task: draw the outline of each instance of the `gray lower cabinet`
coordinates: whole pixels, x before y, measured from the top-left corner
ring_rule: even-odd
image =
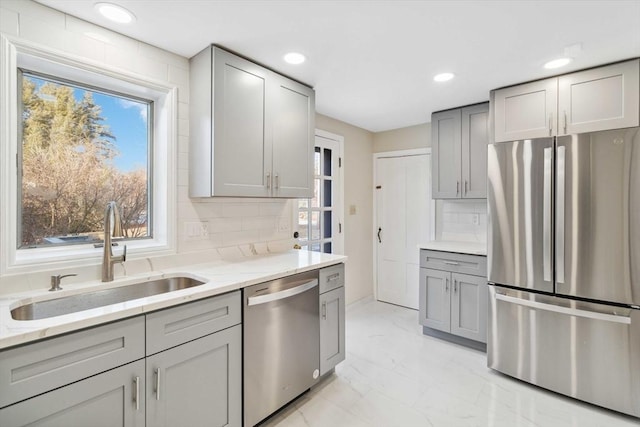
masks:
[[[51,391],[4,408],[0,410],[0,425],[4,427],[15,427],[29,425],[60,427],[145,427],[144,379],[145,365],[144,359],[134,362]]]
[[[13,348],[0,352],[0,426],[119,426],[241,426],[242,337],[240,292],[236,291],[108,324]]]
[[[320,294],[319,298],[320,310],[320,375],[323,375],[331,371],[336,365],[344,360],[346,356],[345,341],[345,277],[344,264],[340,264],[324,268],[319,271],[319,280]]]
[[[216,427],[241,425],[241,383],[242,379],[241,366],[241,324],[156,354],[146,359],[146,427],[165,426],[205,426]]]
[[[421,260],[419,294],[419,321],[423,326],[486,344],[488,297],[488,291],[486,277],[486,257],[480,256],[421,250]],[[468,271],[477,272],[483,276],[462,273]]]

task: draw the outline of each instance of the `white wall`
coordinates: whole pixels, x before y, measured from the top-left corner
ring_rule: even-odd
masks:
[[[189,64],[188,59],[94,25],[28,0],[3,0],[0,4],[0,31],[10,36],[15,36],[62,52],[163,82],[178,86],[177,218],[177,223],[171,225],[177,228],[176,256],[171,257],[171,261],[191,263],[217,257],[221,254],[235,254],[284,250],[292,247],[292,201],[265,199],[189,199],[188,194],[189,90]],[[100,279],[100,259],[94,264],[74,267],[66,270],[56,269],[12,277],[8,276],[0,278],[0,293],[43,288],[47,287],[49,275],[73,272],[79,273],[78,277],[66,279],[69,283]],[[135,259],[135,253],[123,266],[116,269],[116,278],[126,274],[145,272],[169,264],[167,259]],[[188,238],[185,232],[185,222],[208,221],[209,238],[196,240]],[[88,31],[108,38],[109,42],[101,41],[86,35]]]

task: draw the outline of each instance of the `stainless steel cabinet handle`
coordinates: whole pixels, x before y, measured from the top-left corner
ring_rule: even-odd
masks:
[[[564,134],[568,133],[567,132],[567,115],[566,110],[563,111],[564,115]]]
[[[466,195],[468,192],[468,182],[466,179],[464,182],[464,194]]]
[[[457,266],[458,265],[460,264],[457,262],[448,261],[444,261],[444,264]]]
[[[275,175],[275,184],[274,188],[277,189],[279,188],[279,175],[277,172]]]
[[[339,279],[340,275],[340,273],[336,273],[327,277],[327,281],[334,281]]]
[[[249,306],[261,304],[283,299],[300,294],[301,293],[318,286],[318,279],[313,279],[303,283],[298,286],[288,288],[280,291],[249,297],[247,300],[247,305]]]
[[[445,280],[445,291],[448,292],[449,290],[449,280],[447,277]]]
[[[551,230],[552,188],[552,152],[553,148],[549,147],[550,148],[544,148],[543,189],[543,281],[551,281]]]
[[[565,157],[566,147],[560,145],[557,149],[557,167],[556,171],[557,177],[556,196],[557,200],[556,219],[556,283],[565,283]]]
[[[553,123],[553,113],[549,114],[549,136],[552,136],[553,128],[552,129]]]
[[[457,293],[457,279],[454,279],[454,293]]]
[[[460,182],[458,181],[456,181],[456,195],[459,194],[460,190]]]
[[[325,320],[327,319],[326,302],[327,301],[323,301],[322,306],[322,316],[323,320]]]
[[[268,190],[272,189],[271,188],[271,174],[269,171],[266,175],[266,185]]]
[[[139,387],[140,379],[139,375],[134,378],[134,383],[135,391],[134,389],[135,395],[134,393],[135,410],[138,411],[139,409],[140,395],[139,393],[140,391]]]
[[[158,369],[155,369],[156,380],[155,389],[156,396],[156,400],[160,401],[160,368],[156,368]]]

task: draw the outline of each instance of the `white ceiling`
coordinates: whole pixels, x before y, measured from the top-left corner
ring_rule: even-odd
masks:
[[[126,7],[136,15],[137,22],[125,25],[112,23],[101,17],[93,8],[94,1],[62,0],[37,0],[43,4],[188,58],[212,43],[223,46],[315,87],[318,112],[375,132],[427,122],[432,112],[487,100],[490,89],[628,58],[640,56],[640,0],[614,1],[297,1],[106,0]],[[542,63],[564,54],[565,47],[582,43],[582,49],[569,66],[558,71],[543,70]],[[283,54],[290,51],[300,51],[309,58],[302,66],[291,66],[282,61]],[[453,71],[458,77],[444,84],[433,83],[432,76],[443,71]]]

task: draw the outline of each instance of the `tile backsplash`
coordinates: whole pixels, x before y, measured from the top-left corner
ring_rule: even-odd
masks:
[[[486,200],[436,200],[436,240],[455,241],[464,241],[479,242],[483,243],[487,241],[487,205]]]

